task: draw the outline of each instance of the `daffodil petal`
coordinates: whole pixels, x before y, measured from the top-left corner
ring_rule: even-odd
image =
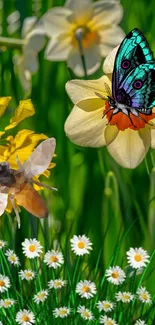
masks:
[[[25,37],[32,28],[36,22],[37,21],[37,17],[35,16],[31,16],[33,17],[27,17],[25,18],[23,23],[22,30],[21,34],[22,38],[26,38]]]
[[[21,56],[20,58],[19,56],[17,63],[16,62],[20,81],[23,88],[24,89],[27,91],[30,89],[31,89],[31,74],[29,70],[25,70],[24,57],[25,56]]]
[[[75,12],[85,8],[89,9],[92,5],[92,0],[77,0],[79,1],[71,0],[67,0],[65,4],[65,7],[71,9],[69,10],[75,11]]]
[[[124,131],[120,131],[114,139],[113,141],[109,141],[110,133],[109,135],[106,131],[105,134],[105,138],[108,150],[117,163],[126,168],[131,168],[131,169],[136,167],[141,163],[145,156],[149,148],[151,141],[151,136],[149,128],[145,127],[144,129],[137,131],[131,129],[127,129]],[[110,127],[109,129],[109,134],[110,132]]]
[[[108,55],[105,59],[104,61],[103,68],[103,72],[107,75],[112,74],[113,72],[115,59],[119,46],[118,46],[114,48]]]
[[[34,29],[30,32],[29,33],[26,38],[26,43],[25,47],[28,51],[29,49],[31,50],[35,52],[35,53],[41,51],[45,44],[45,37],[43,27],[43,23],[38,23]]]
[[[121,43],[125,36],[125,34],[121,27],[117,26],[113,26],[109,28],[106,28],[102,31],[99,32],[100,40],[100,47],[101,55],[105,57],[106,56],[107,56],[112,49],[117,45]],[[112,62],[112,66],[114,66],[113,60]]]
[[[84,54],[85,60],[86,65],[87,75],[89,75],[95,72],[99,68],[101,60],[101,58],[97,44],[96,45],[84,50]],[[77,76],[82,77],[85,75],[84,68],[83,68],[81,56],[79,51],[75,49],[73,49],[70,53],[69,57],[67,61],[68,65],[73,71]]]
[[[66,86],[66,90],[72,101],[75,104],[82,101],[86,99],[97,98],[97,95],[94,93],[98,93],[104,96],[110,95],[107,92],[107,87],[111,89],[111,83],[108,77],[106,76],[104,76],[96,80],[74,80],[67,82]]]
[[[63,61],[67,60],[67,59],[72,48],[70,40],[70,36],[65,35],[64,40],[61,36],[61,38],[54,39],[50,41],[49,42],[45,52],[45,57],[47,60],[56,61]]]
[[[153,128],[151,128],[151,148],[155,149],[155,129]],[[154,119],[149,122],[152,124],[152,122],[154,127],[155,119]]]
[[[28,70],[29,74],[31,73],[35,73],[38,69],[38,60],[37,55],[34,54],[34,51],[30,50],[32,49],[26,48],[24,50],[24,73],[26,74]],[[28,80],[31,80],[31,76],[30,79]]]
[[[123,13],[123,8],[118,1],[101,0],[94,3],[93,2],[94,13],[93,24],[95,24],[95,27],[99,28],[99,29],[104,27],[102,26],[107,26],[120,23],[121,19],[122,21]]]
[[[13,128],[19,124],[24,119],[34,115],[35,113],[34,107],[30,99],[28,100],[26,100],[20,101],[20,103],[15,112],[14,116],[10,121],[10,125],[5,128],[5,130],[8,130]]]
[[[107,118],[102,118],[103,114],[103,107],[97,110],[89,112],[83,110],[78,108],[79,107],[75,106],[74,107],[67,119],[65,125],[65,130],[66,134],[72,142],[78,145],[83,146],[96,147],[100,147],[105,145],[104,130],[107,122]]]
[[[11,99],[11,97],[0,97],[0,117],[3,115]]]
[[[70,29],[70,24],[68,21],[68,17],[72,15],[72,11],[70,9],[63,7],[56,7],[49,10],[42,18],[43,23],[44,21],[44,26],[45,34],[50,37],[57,37],[66,30],[66,31]]]

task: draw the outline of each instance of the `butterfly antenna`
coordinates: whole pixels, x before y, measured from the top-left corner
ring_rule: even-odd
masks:
[[[128,116],[129,118],[131,123],[134,127],[134,128],[138,129],[137,128],[134,124],[131,118],[130,114],[130,112]]]

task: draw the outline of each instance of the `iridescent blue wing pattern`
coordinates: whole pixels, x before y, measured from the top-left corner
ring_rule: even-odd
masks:
[[[144,64],[153,61],[153,55],[151,50],[150,49],[147,41],[141,32],[136,28],[130,32],[125,38],[122,42],[118,50],[115,60],[113,76],[112,82],[112,86],[113,98],[116,100],[118,100],[117,96],[117,92],[119,89],[120,84],[125,77],[130,73],[130,71],[134,69],[141,64]]]
[[[127,106],[136,108],[139,112],[144,112],[144,114],[149,114],[149,108],[152,108],[155,104],[155,62],[149,62],[151,63],[142,64],[135,69],[130,72],[126,77],[120,84],[118,92],[119,102],[123,101],[123,96],[126,97],[126,101],[128,101]]]

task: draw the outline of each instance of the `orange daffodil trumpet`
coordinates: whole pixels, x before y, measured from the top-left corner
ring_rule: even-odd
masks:
[[[119,44],[124,37],[124,32],[118,25],[122,19],[123,11],[119,1],[113,0],[105,0],[97,1],[93,3],[92,0],[67,0],[64,7],[55,7],[48,11],[43,17],[45,34],[51,38],[45,52],[45,59],[53,61],[67,61],[68,66],[72,69],[77,76],[84,76],[84,71],[81,58],[81,54],[84,55],[87,73],[88,75],[93,73],[100,67],[101,57],[105,57],[110,51],[114,47]]]
[[[10,210],[14,209],[17,219],[19,228],[20,226],[20,219],[17,204],[21,205],[29,212],[37,217],[42,218],[48,216],[48,210],[44,201],[30,183],[37,185],[37,189],[41,186],[55,191],[56,189],[39,182],[36,176],[43,174],[48,177],[49,173],[48,168],[54,167],[54,164],[50,163],[54,154],[56,142],[54,138],[47,138],[47,136],[43,134],[35,134],[34,131],[28,130],[20,130],[14,138],[11,136],[6,137],[7,145],[0,145],[0,215],[2,215],[5,209]],[[13,128],[26,118],[34,115],[35,111],[31,100],[22,100],[16,110],[13,117],[10,121],[9,125],[5,127],[5,131],[7,131]],[[7,97],[5,98],[0,98],[0,115],[3,114],[11,98]],[[44,141],[35,148],[35,147],[40,140],[44,140]],[[0,132],[1,137],[5,132]]]
[[[85,81],[81,80],[73,80],[67,83],[66,89],[75,106],[66,121],[65,126],[65,132],[72,142],[80,146],[97,147],[101,147],[106,145],[109,152],[116,161],[117,163],[126,168],[135,168],[141,163],[150,147],[155,148],[155,116],[154,109],[152,109],[152,114],[145,117],[145,120],[140,119],[135,116],[133,118],[133,125],[127,116],[121,112],[120,112],[111,118],[111,113],[109,110],[108,96],[112,97],[111,90],[112,76],[115,58],[118,48],[118,47],[111,51],[105,60],[103,68],[105,75],[99,79],[95,80],[89,80]]]

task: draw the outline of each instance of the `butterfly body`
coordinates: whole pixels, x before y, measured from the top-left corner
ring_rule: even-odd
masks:
[[[112,98],[110,97],[108,98],[109,106],[109,111],[113,111],[111,116],[121,112],[130,118],[132,123],[131,114],[141,119],[145,120],[139,113],[146,115],[151,115],[153,106],[155,106],[155,63],[152,52],[150,49],[147,41],[141,32],[137,29],[133,29],[125,38],[122,42],[119,48],[115,58],[114,68],[112,78]]]

